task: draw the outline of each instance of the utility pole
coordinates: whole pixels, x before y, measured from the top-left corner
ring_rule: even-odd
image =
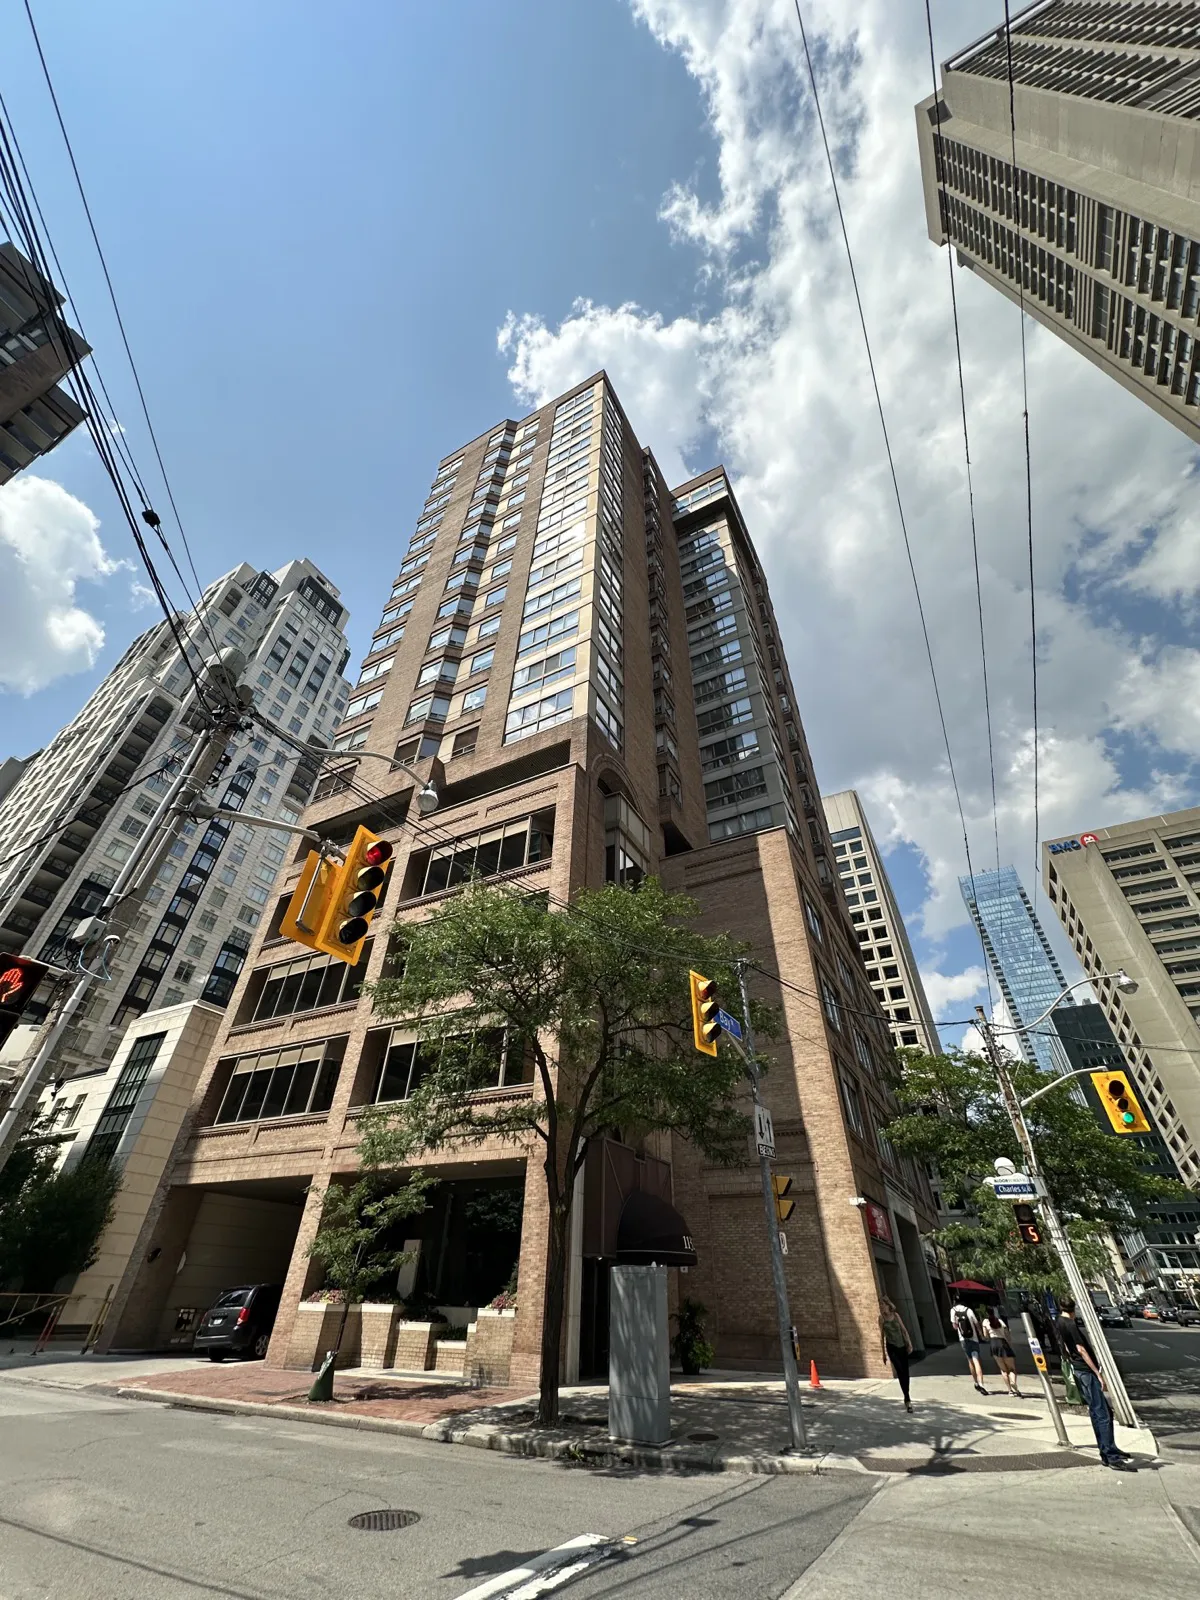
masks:
[[[983,1039],[987,1055],[996,1073],[1006,1108],[1027,1164],[1028,1175],[1040,1190],[1038,1202],[1052,1243],[1061,1260],[1080,1316],[1099,1363],[1116,1417],[1126,1426],[1141,1427],[1101,1325],[1066,1232],[1045,1182],[1035,1146],[1002,1051],[997,1044],[991,1024],[981,1006],[976,1006],[977,1026]]]
[[[93,982],[107,977],[107,957],[120,936],[107,930],[118,905],[141,892],[157,870],[170,841],[172,825],[203,790],[226,751],[230,740],[243,724],[251,700],[250,691],[237,682],[246,664],[242,651],[231,648],[223,650],[202,669],[217,706],[211,708],[196,691],[193,715],[201,720],[202,734],[182,765],[97,912],[80,923],[70,941],[80,947],[78,979],[43,1040],[0,1121],[0,1171],[4,1167],[35,1110],[39,1096],[53,1078],[55,1052],[63,1034],[85,1002]]]
[[[802,1406],[782,1252],[776,1210],[770,1158],[759,1149],[759,1166],[767,1224],[772,1276],[776,1304],[789,1414],[791,1450],[797,1453],[807,1453],[808,1449]],[[738,974],[743,1016],[743,1042],[740,1052],[744,1062],[756,1112],[764,1109],[760,1091],[760,1071],[755,1057],[744,962],[738,962]]]

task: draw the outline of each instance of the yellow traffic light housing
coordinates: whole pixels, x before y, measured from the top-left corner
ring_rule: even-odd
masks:
[[[280,923],[280,935],[315,950],[323,948],[319,942],[320,930],[327,915],[340,864],[330,857],[310,850],[299,880]]]
[[[337,869],[327,897],[327,905],[314,947],[350,965],[358,962],[371,922],[381,900],[392,863],[393,846],[387,841],[360,825],[343,862]]]
[[[1121,1072],[1093,1072],[1090,1077],[1114,1131],[1121,1134],[1140,1134],[1154,1131],[1130,1085],[1128,1074]]]
[[[796,1201],[787,1197],[792,1189],[793,1181],[792,1176],[772,1175],[772,1182],[776,1220],[781,1225],[786,1223],[795,1209]]]
[[[704,977],[693,970],[689,975],[695,1049],[699,1052],[714,1056],[718,1053],[717,1039],[722,1029],[716,1015],[720,1009],[716,993],[715,980]]]

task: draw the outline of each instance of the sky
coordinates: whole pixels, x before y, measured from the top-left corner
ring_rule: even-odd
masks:
[[[433,7],[379,0],[333,9],[303,0],[165,8],[148,0],[32,1],[188,540],[205,581],[245,559],[268,568],[307,554],[343,592],[360,654],[440,457],[504,416],[517,416],[604,366],[639,436],[679,480],[723,459],[766,568],[821,789],[858,788],[888,860],[937,1018],[961,1018],[986,997],[980,952],[957,891],[964,844],[841,238],[808,86],[793,0],[527,0],[501,11],[473,0]],[[957,271],[993,736],[989,758],[947,259],[926,237],[912,106],[932,89],[924,0],[808,0],[804,6],[897,467],[974,866],[1013,861],[1033,892],[1038,840],[1196,803],[1200,653],[1192,643],[1200,573],[1194,446],[1055,337],[1027,322],[1039,707],[1038,814],[1034,817],[1032,671],[1018,309],[966,271]],[[0,755],[28,752],[54,735],[153,614],[115,501],[86,436],[79,434],[0,492]],[[144,475],[154,462],[105,289],[20,7],[13,3],[0,79],[81,322]],[[941,60],[997,22],[1000,0],[933,0],[935,55]],[[1072,978],[1079,974],[1043,896],[1041,914]]]

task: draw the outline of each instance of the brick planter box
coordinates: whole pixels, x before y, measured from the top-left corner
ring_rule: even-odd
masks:
[[[483,1386],[505,1385],[509,1382],[512,1351],[515,1329],[516,1311],[481,1309],[468,1334],[463,1375]]]
[[[322,1302],[301,1302],[298,1307],[284,1364],[287,1369],[316,1370],[320,1365],[324,1355],[336,1342],[343,1311],[342,1305]],[[361,1307],[352,1304],[348,1310],[345,1330],[336,1365],[340,1368],[358,1365],[361,1343]]]
[[[454,1340],[438,1339],[436,1343],[434,1371],[455,1375],[462,1375],[464,1371],[467,1345],[466,1340]]]
[[[402,1371],[422,1371],[434,1369],[437,1335],[446,1325],[441,1322],[430,1322],[397,1320],[392,1360],[390,1365]]]
[[[364,1302],[361,1307],[361,1344],[359,1365],[364,1368],[375,1369],[391,1368],[395,1363],[396,1339],[401,1307],[397,1304]]]

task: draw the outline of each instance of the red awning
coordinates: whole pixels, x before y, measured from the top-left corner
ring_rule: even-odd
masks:
[[[991,1294],[996,1292],[993,1286],[987,1285],[974,1280],[964,1279],[949,1284],[948,1288],[958,1291],[967,1291]]]

